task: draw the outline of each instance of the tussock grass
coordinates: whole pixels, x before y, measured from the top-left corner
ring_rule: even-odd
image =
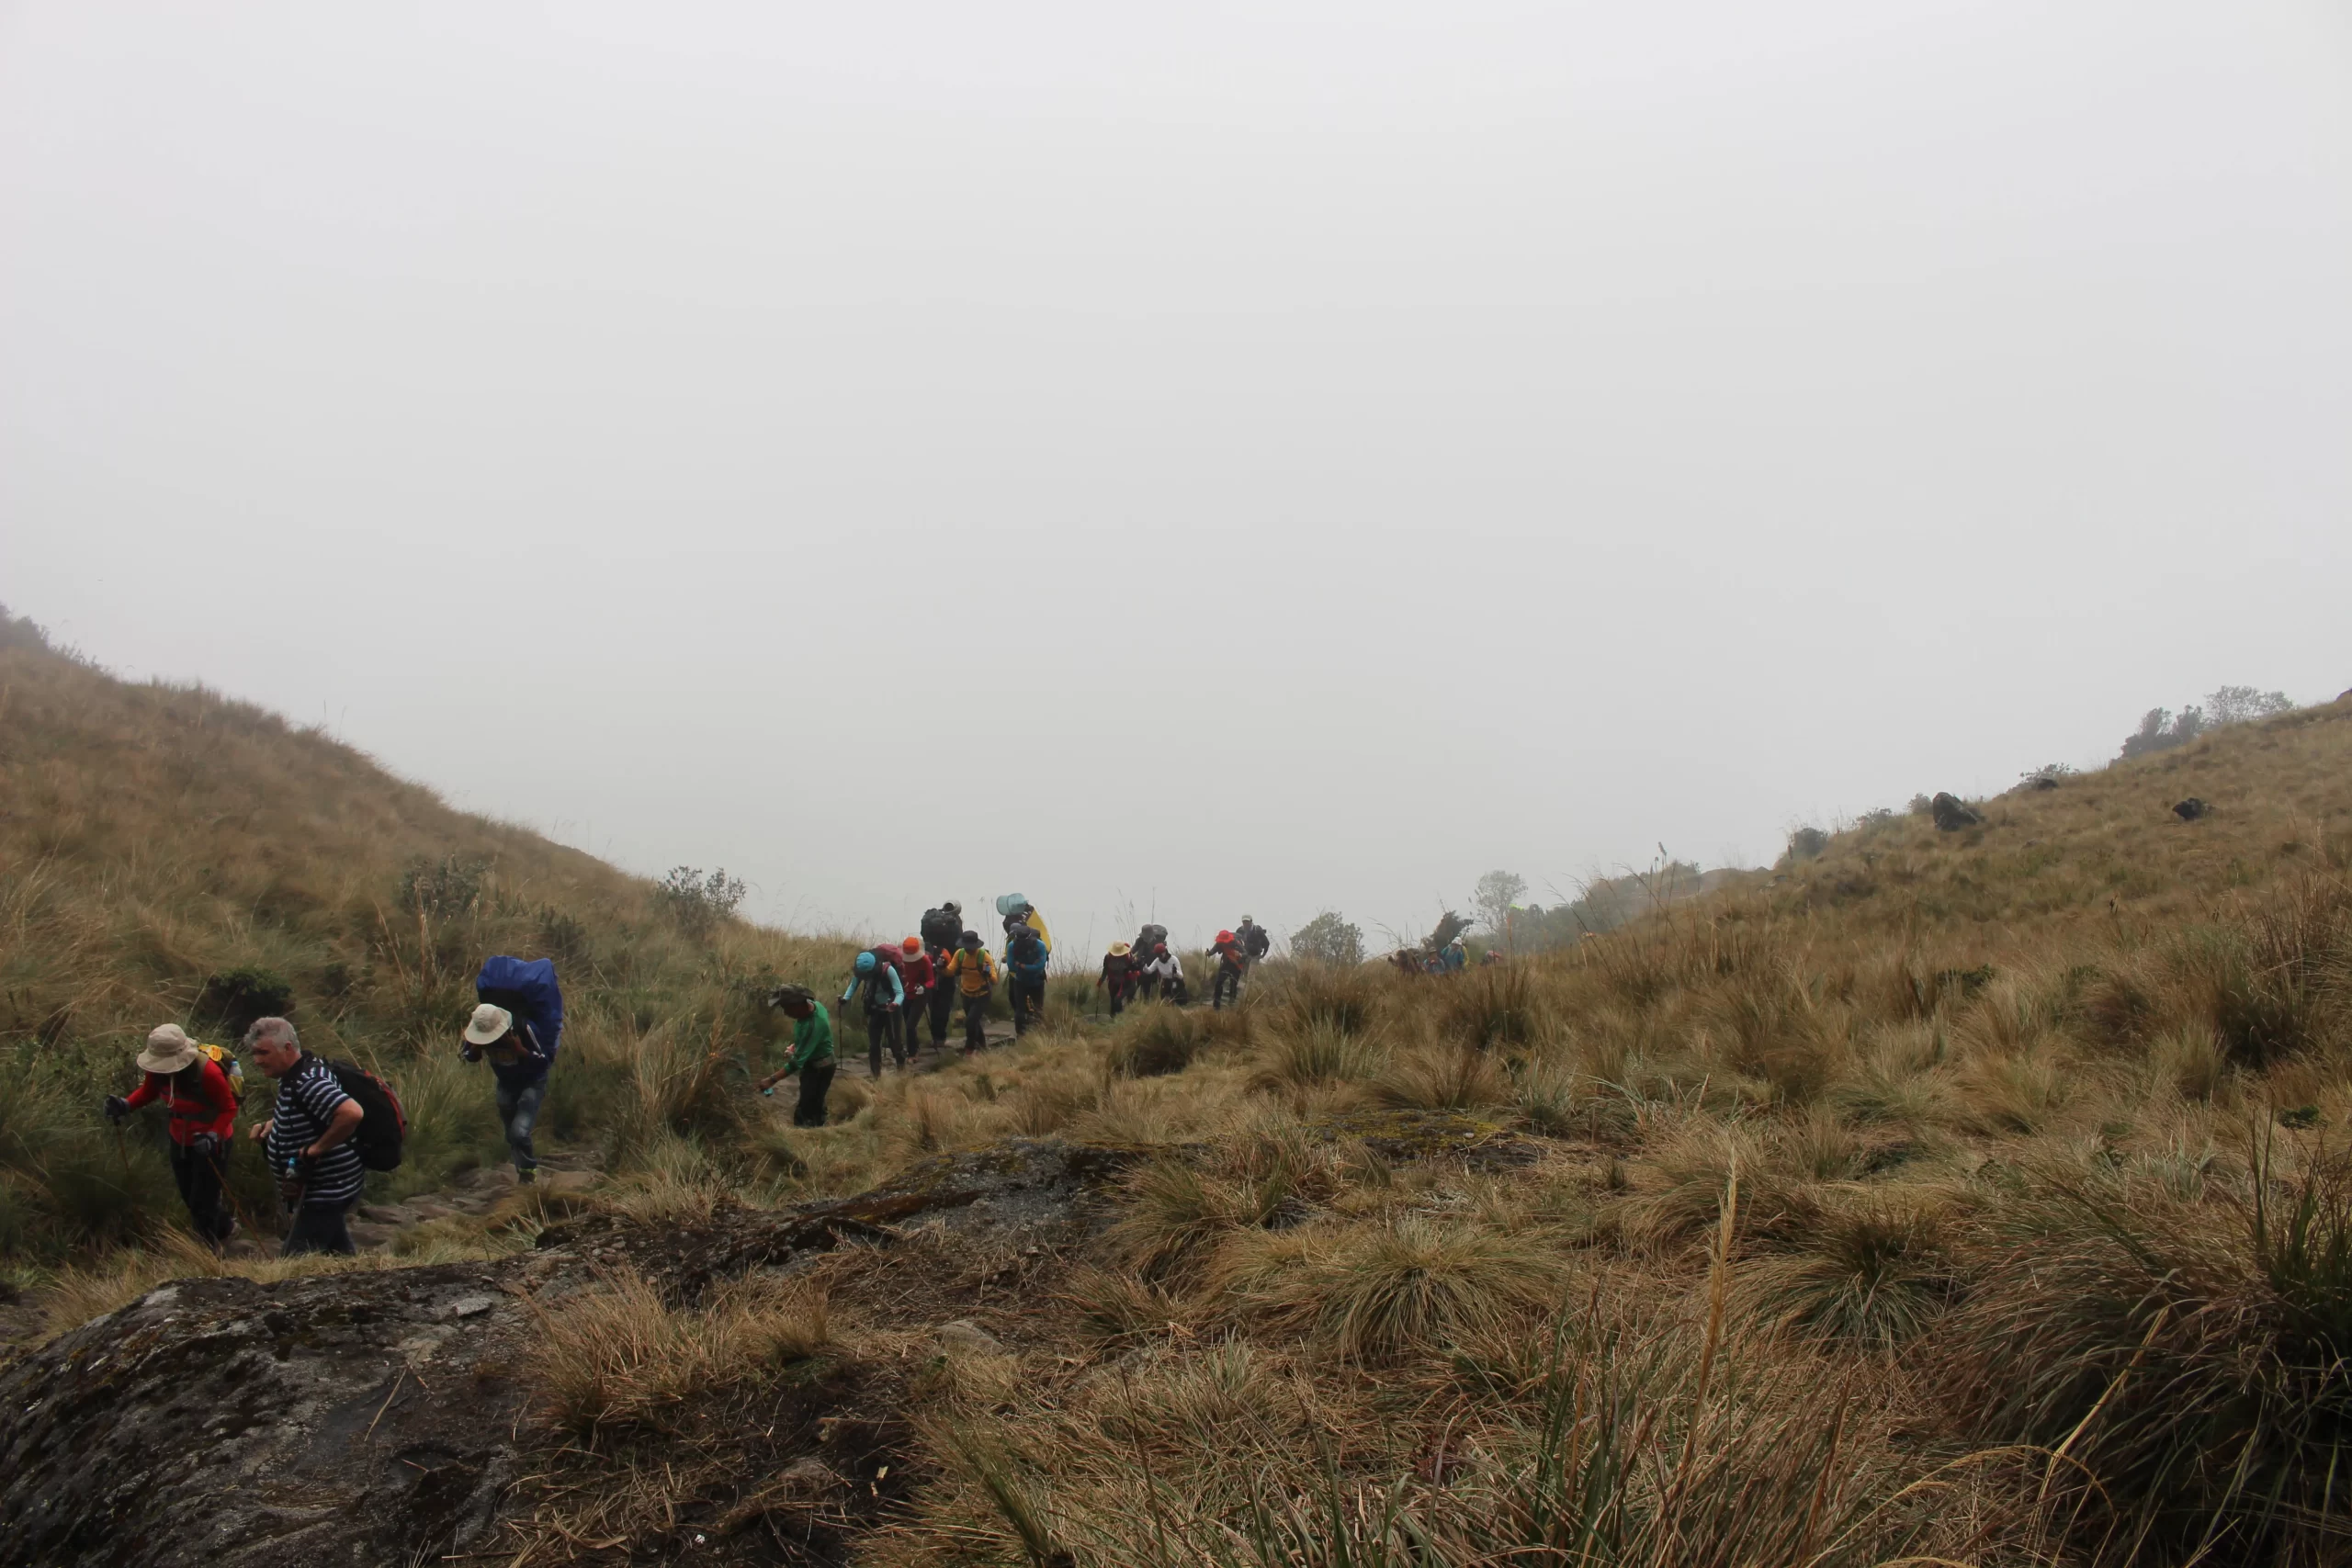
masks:
[[[814,1354],[830,1341],[824,1295],[806,1287],[754,1276],[721,1285],[700,1308],[679,1308],[666,1302],[656,1288],[632,1270],[622,1270],[605,1280],[597,1288],[543,1311],[529,1360],[533,1382],[552,1420],[582,1435],[604,1427],[657,1423],[666,1410],[699,1394],[760,1376]]]

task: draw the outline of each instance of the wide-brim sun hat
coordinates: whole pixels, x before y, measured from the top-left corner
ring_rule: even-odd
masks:
[[[1110,956],[1127,956],[1131,951],[1131,945],[1125,942],[1116,942],[1112,944],[1109,950]]]
[[[512,1015],[508,1010],[492,1004],[482,1003],[475,1010],[464,1032],[465,1043],[478,1046],[492,1043],[511,1031],[513,1024]]]
[[[164,1024],[152,1031],[145,1047],[138,1055],[137,1064],[143,1072],[169,1075],[177,1073],[194,1063],[199,1055],[196,1045],[177,1025]]]
[[[1216,940],[1220,942],[1230,942],[1235,940],[1234,933],[1228,930],[1221,930],[1217,934]]]

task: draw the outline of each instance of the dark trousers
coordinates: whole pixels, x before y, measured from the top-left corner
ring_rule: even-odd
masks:
[[[1109,1015],[1114,1021],[1121,1015],[1126,1001],[1127,980],[1123,976],[1118,979],[1106,982],[1109,1002]]]
[[[799,1075],[799,1092],[793,1120],[796,1127],[820,1127],[825,1124],[827,1098],[836,1069],[836,1063],[831,1058],[805,1066]]]
[[[314,1253],[351,1256],[356,1252],[345,1223],[347,1203],[318,1204],[304,1203],[298,1208],[294,1220],[282,1243],[279,1257],[288,1258]]]
[[[517,1088],[500,1080],[495,1089],[496,1107],[517,1173],[527,1178],[537,1168],[532,1143],[536,1119],[548,1087],[545,1074]]]
[[[985,1021],[989,997],[987,993],[967,996],[962,998],[966,1033],[964,1049],[967,1052],[978,1052],[986,1046]]]
[[[1221,1010],[1228,998],[1238,1001],[1238,989],[1241,978],[1241,970],[1221,963],[1212,980],[1212,1010]]]
[[[903,1068],[906,1065],[905,1046],[898,1012],[884,1009],[870,1009],[866,1014],[869,1041],[869,1065],[871,1076],[878,1078],[882,1071],[883,1055],[886,1041],[894,1060]]]
[[[233,1222],[222,1181],[229,1148],[225,1144],[217,1154],[208,1156],[175,1143],[169,1148],[172,1173],[198,1235],[217,1249],[228,1237]]]
[[[912,998],[901,1008],[906,1059],[910,1062],[919,1056],[924,1021],[931,1009],[933,993],[926,993],[920,998]]]
[[[1010,979],[1010,998],[1016,1037],[1024,1032],[1033,1024],[1040,1021],[1046,995],[1045,978],[1027,979],[1015,976]]]
[[[949,1021],[953,1001],[950,989],[944,984],[933,988],[930,995],[928,1007],[932,1042],[934,1050],[943,1050],[947,1037]]]

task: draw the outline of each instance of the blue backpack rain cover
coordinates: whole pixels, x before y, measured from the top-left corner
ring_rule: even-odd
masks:
[[[521,1023],[527,1024],[542,1053],[551,1064],[559,1046],[563,1024],[563,1004],[552,960],[526,961],[499,954],[487,958],[477,979],[478,1000],[504,1008]]]

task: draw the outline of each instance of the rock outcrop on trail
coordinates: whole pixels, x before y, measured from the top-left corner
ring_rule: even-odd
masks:
[[[0,1564],[65,1568],[125,1568],[201,1563],[249,1568],[415,1563],[495,1551],[527,1496],[517,1485],[548,1447],[520,1371],[547,1311],[624,1268],[683,1305],[750,1269],[794,1270],[848,1241],[889,1249],[912,1224],[937,1233],[982,1233],[1043,1252],[1084,1237],[1107,1217],[1098,1190],[1148,1151],[1133,1147],[1014,1140],[922,1162],[888,1184],[852,1199],[775,1212],[723,1207],[698,1223],[650,1224],[599,1213],[550,1227],[534,1251],[491,1263],[347,1271],[267,1285],[234,1277],[175,1281],[67,1334],[0,1372]],[[802,1560],[831,1558],[890,1494],[881,1483],[903,1433],[859,1404],[865,1390],[849,1377],[810,1379],[744,1486],[766,1501],[689,1499],[677,1526],[703,1538],[705,1562],[777,1561],[773,1540],[741,1528],[820,1473],[860,1481],[804,1531]]]

